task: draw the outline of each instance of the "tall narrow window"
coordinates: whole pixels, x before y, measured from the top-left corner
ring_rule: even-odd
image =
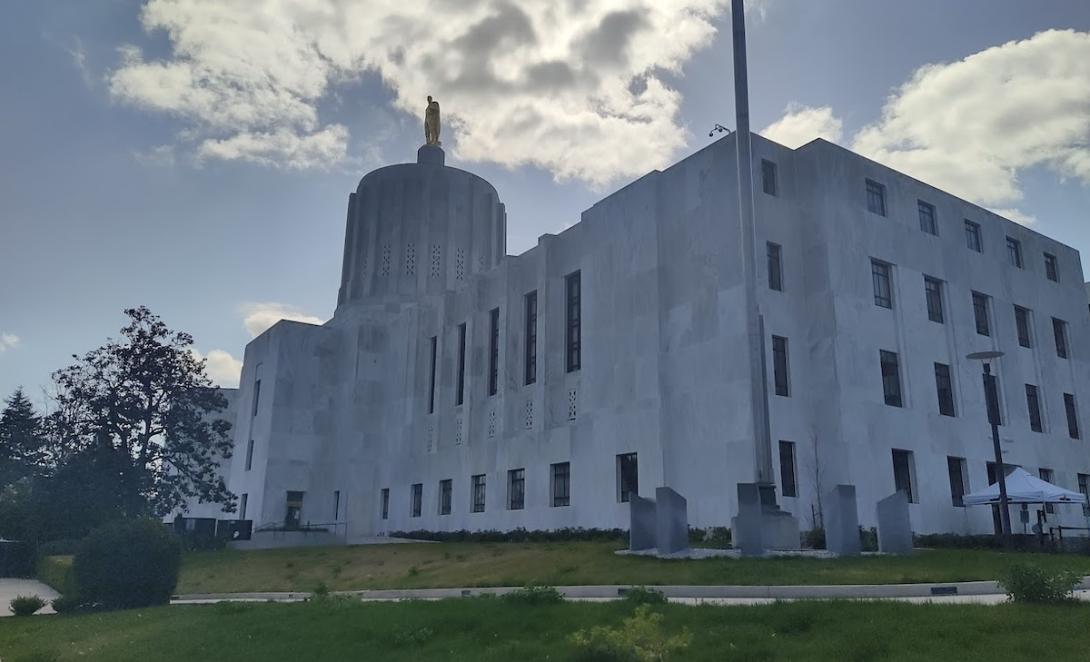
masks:
[[[938,235],[937,227],[935,207],[928,203],[918,199],[918,209],[920,228],[923,232],[933,235]]]
[[[551,464],[551,501],[553,507],[562,507],[570,505],[570,462]]]
[[[464,402],[465,388],[465,366],[466,356],[467,326],[465,322],[458,325],[458,358],[456,388],[456,405],[462,405]]]
[[[1054,336],[1055,347],[1057,356],[1061,358],[1068,358],[1066,325],[1066,322],[1057,318],[1053,317],[1052,321]]]
[[[974,291],[972,294],[972,300],[976,330],[979,335],[990,336],[989,301],[989,296]]]
[[[1038,389],[1036,385],[1029,384],[1025,384],[1025,388],[1027,404],[1027,409],[1031,430],[1038,432],[1043,432]]]
[[[967,219],[964,221],[967,246],[970,250],[980,253],[982,252],[981,229],[979,224]]]
[[[335,522],[340,519],[340,510],[341,494],[340,490],[335,490],[333,493],[333,521]]]
[[[389,488],[383,488],[381,491],[381,520],[388,520],[389,504]]]
[[[934,369],[939,410],[939,414],[952,417],[956,415],[955,410],[951,374],[949,365],[940,363],[934,363]]]
[[[886,215],[885,186],[867,178],[866,183],[867,207],[870,212],[884,216]]]
[[[887,263],[872,258],[872,278],[874,298],[875,305],[886,308],[892,308],[891,275],[891,266]]]
[[[536,383],[537,367],[537,307],[538,299],[536,290],[525,295],[525,325],[524,384],[528,385]]]
[[[472,475],[471,482],[471,501],[472,505],[471,509],[473,513],[484,512],[485,508],[485,474]]]
[[[1014,239],[1008,236],[1006,239],[1006,245],[1007,247],[1009,260],[1012,266],[1020,269],[1023,268],[1022,250],[1020,241]]]
[[[1044,253],[1044,262],[1046,275],[1047,279],[1054,282],[1058,282],[1058,263],[1055,255],[1048,253]]]
[[[1068,428],[1069,432],[1069,437],[1073,439],[1080,439],[1080,432],[1074,395],[1069,393],[1064,393],[1064,402]]]
[[[1003,426],[1003,420],[999,400],[999,395],[1002,391],[999,381],[999,376],[994,374],[990,376],[994,383],[994,398],[992,390],[988,386],[988,375],[982,375],[988,419],[990,423],[994,421],[996,425]]]
[[[489,374],[488,391],[489,395],[496,395],[498,390],[498,371],[499,337],[499,308],[493,308],[490,313],[489,359]]]
[[[252,412],[251,416],[254,417],[257,415],[259,405],[261,389],[261,380],[259,379],[255,381],[254,388],[254,392],[252,404]]]
[[[1019,345],[1026,348],[1032,347],[1032,340],[1030,328],[1030,313],[1028,309],[1015,305],[1014,309],[1016,321],[1016,326]]]
[[[638,466],[637,453],[629,453],[617,455],[617,476],[618,502],[629,502],[630,496],[634,494],[638,496]]]
[[[452,479],[442,479],[439,484],[439,515],[445,515],[450,514],[452,509]]]
[[[433,336],[430,340],[430,367],[429,390],[429,396],[428,413],[434,413],[435,409],[436,378],[437,372],[437,337]]]
[[[246,519],[248,503],[248,493],[243,493],[240,497],[239,517],[237,518],[240,520],[244,520]]]
[[[513,510],[520,510],[524,508],[525,492],[525,469],[521,468],[508,471],[508,509]]]
[[[779,456],[780,468],[781,490],[782,496],[787,497],[797,497],[796,465],[795,450],[795,443],[781,440],[779,443]]]
[[[777,172],[777,165],[771,161],[762,159],[762,180],[763,192],[769,195],[776,196],[778,191]]]
[[[887,405],[899,407],[903,406],[899,368],[899,359],[896,353],[880,349],[881,376],[882,377],[884,400]]]
[[[252,468],[252,463],[254,448],[254,441],[251,437],[247,442],[247,446],[245,462],[245,471],[250,471]]]
[[[788,397],[790,393],[788,370],[788,357],[787,338],[773,335],[772,340],[775,395]]]
[[[417,483],[411,485],[411,517],[420,517],[422,510],[422,483]]]
[[[910,503],[916,503],[917,500],[914,488],[914,465],[913,452],[904,450],[892,449],[892,455],[895,485],[895,490],[905,492]]]
[[[1052,469],[1041,467],[1038,472],[1040,479],[1051,484],[1055,484],[1055,477]],[[1055,514],[1055,509],[1053,504],[1045,504],[1045,512],[1049,514]]]
[[[1077,474],[1078,486],[1078,490],[1083,496],[1083,501],[1082,508],[1084,517],[1090,517],[1090,475],[1080,473]]]
[[[925,295],[929,321],[944,323],[944,314],[942,300],[942,281],[928,276],[924,276],[925,290]]]
[[[566,371],[571,372],[579,370],[581,366],[581,273],[577,271],[566,277]]]
[[[948,456],[948,471],[950,486],[952,505],[958,507],[964,507],[964,503],[963,498],[966,491],[967,482],[966,477],[966,461],[964,458]]]
[[[776,291],[783,291],[782,255],[782,249],[781,245],[770,242],[766,242],[767,256],[768,280],[769,288]]]

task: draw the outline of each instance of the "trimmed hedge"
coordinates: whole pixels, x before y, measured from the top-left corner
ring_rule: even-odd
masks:
[[[36,570],[36,578],[63,595],[73,595],[75,591],[75,585],[72,570],[73,556],[46,556],[39,559]]]
[[[145,519],[134,519],[117,521],[95,530],[82,542],[74,560],[72,569],[80,602],[109,608],[134,608],[168,603],[177,583],[181,559],[181,543],[160,521]]]

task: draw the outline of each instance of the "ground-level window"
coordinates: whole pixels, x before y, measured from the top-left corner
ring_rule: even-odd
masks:
[[[388,520],[389,506],[389,499],[390,493],[389,488],[383,488],[381,491],[381,520]]]
[[[553,507],[562,507],[570,505],[570,462],[551,464],[551,501]]]
[[[341,511],[340,507],[341,503],[341,494],[340,490],[335,490],[333,493],[333,521],[335,522],[339,520]]]
[[[779,443],[779,454],[781,486],[781,492],[784,497],[797,497],[797,491],[795,446],[794,442],[780,440]]]
[[[963,497],[966,492],[967,482],[967,464],[964,458],[948,456],[948,470],[952,503],[956,507],[964,507]]]
[[[298,529],[301,523],[301,515],[304,495],[304,491],[287,491],[286,498],[285,528],[290,529]]]
[[[422,483],[416,483],[411,486],[411,517],[420,517],[422,510]]]
[[[638,495],[638,468],[637,453],[617,454],[617,476],[618,498],[618,502],[629,502],[631,494]]]
[[[471,488],[472,512],[484,512],[485,508],[485,474],[472,475],[471,482]]]
[[[525,468],[508,470],[508,509],[513,510],[520,510],[524,508],[525,496]]]
[[[905,492],[910,503],[917,503],[917,496],[914,489],[914,461],[912,451],[893,449],[892,454],[895,486],[895,490]]]
[[[452,509],[452,479],[442,479],[439,485],[439,515],[445,515],[450,514]]]

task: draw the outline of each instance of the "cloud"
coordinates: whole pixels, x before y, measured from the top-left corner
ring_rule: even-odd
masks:
[[[713,20],[729,6],[729,0],[634,0],[621,9],[615,0],[581,0],[577,2],[381,2],[354,0],[315,0],[287,3],[252,3],[215,0],[150,0],[140,14],[146,32],[164,32],[172,45],[169,57],[149,61],[136,46],[121,47],[121,64],[108,76],[112,96],[118,101],[178,117],[193,131],[197,158],[237,159],[290,168],[331,167],[347,157],[348,129],[322,118],[322,105],[336,96],[338,87],[366,73],[380,77],[392,93],[394,107],[421,120],[427,94],[441,101],[444,119],[443,142],[459,159],[543,167],[559,179],[578,179],[598,186],[666,164],[687,139],[678,119],[680,96],[667,80],[716,35]]]
[[[175,149],[173,145],[165,144],[153,147],[147,150],[133,152],[133,156],[136,161],[142,165],[152,167],[172,167],[175,163]]]
[[[8,333],[0,333],[0,353],[2,353],[9,349],[13,349],[20,344],[20,338],[14,334]]]
[[[263,303],[250,303],[242,306],[242,311],[244,315],[244,324],[251,337],[256,337],[282,319],[291,320],[318,325],[324,323],[320,318],[306,314],[295,308],[286,304],[271,302]]]
[[[209,351],[206,356],[196,349],[190,350],[197,359],[205,361],[205,371],[215,385],[224,388],[238,388],[243,362],[224,350],[216,349]]]
[[[783,117],[759,132],[763,136],[790,148],[794,149],[817,138],[822,138],[835,143],[840,141],[842,134],[842,121],[835,116],[831,107],[809,107],[796,104],[789,104]]]

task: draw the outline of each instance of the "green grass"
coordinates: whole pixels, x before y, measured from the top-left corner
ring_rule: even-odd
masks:
[[[435,602],[363,603],[334,600],[305,604],[232,604],[159,608],[99,614],[4,619],[0,627],[0,656],[6,662],[115,662],[205,660],[266,660],[270,661],[347,660],[419,661],[560,660],[579,659],[568,637],[577,630],[603,624],[615,626],[634,609],[625,603],[574,603],[531,606],[494,599],[478,598]],[[753,607],[661,606],[666,632],[675,633],[687,627],[694,639],[680,659],[689,660],[823,660],[852,662],[858,660],[994,660],[1085,659],[1090,645],[1090,605],[1040,607],[841,602],[797,602]]]
[[[554,543],[423,543],[248,551],[197,552],[185,555],[177,593],[200,593],[259,591],[310,591],[322,583],[332,590],[393,588],[521,586],[533,583],[553,585],[623,584],[739,585],[856,584],[964,581],[998,579],[1016,561],[1029,560],[1047,569],[1070,569],[1090,576],[1090,556],[1012,553],[986,550],[929,550],[905,557],[862,557],[828,560],[800,558],[760,559],[711,559],[695,561],[666,561],[643,557],[616,556],[613,552],[622,544],[607,542],[558,542]]]

